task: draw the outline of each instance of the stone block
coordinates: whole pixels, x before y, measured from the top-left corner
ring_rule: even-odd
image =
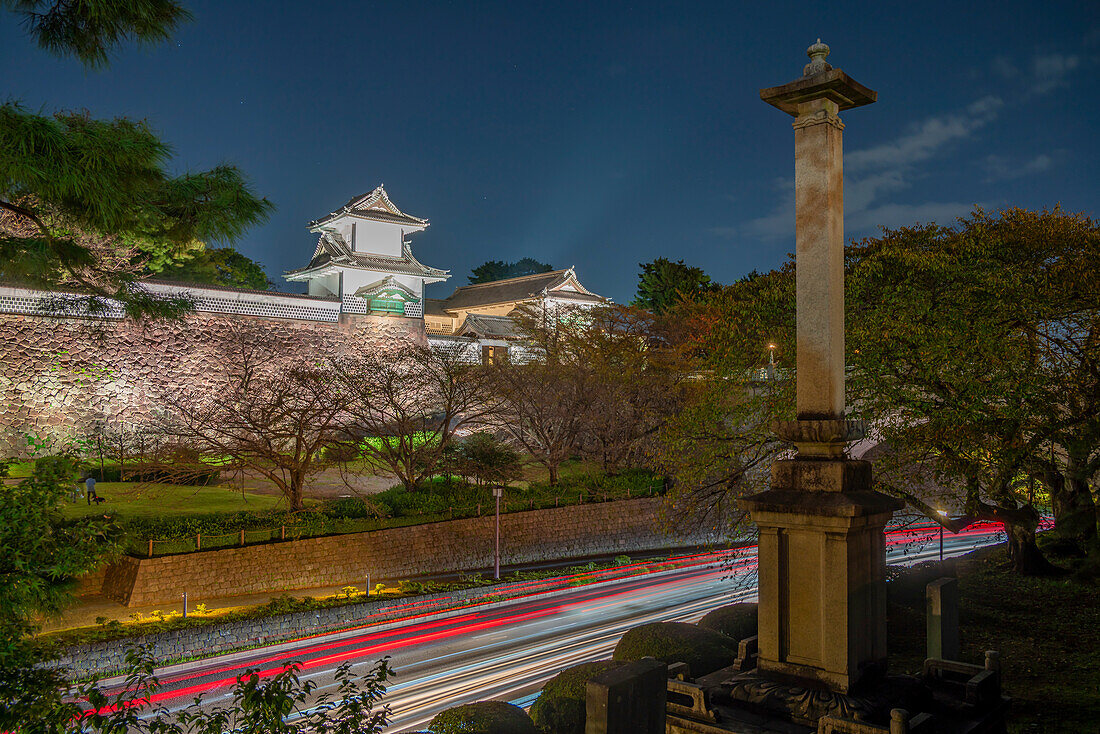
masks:
[[[958,660],[960,652],[959,641],[958,581],[954,578],[942,578],[928,584],[926,588],[926,612],[927,658],[946,660]]]
[[[646,658],[606,672],[588,681],[586,689],[586,734],[665,734],[665,725],[668,673],[666,664],[651,658]]]

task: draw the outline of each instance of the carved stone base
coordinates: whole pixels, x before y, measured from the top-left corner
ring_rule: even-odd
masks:
[[[869,720],[877,709],[872,699],[838,693],[825,689],[814,688],[770,680],[760,675],[755,670],[733,676],[722,683],[719,693],[715,691],[714,703],[729,703],[740,702],[762,712],[774,713],[801,724],[815,725],[822,716],[837,716],[850,719]]]

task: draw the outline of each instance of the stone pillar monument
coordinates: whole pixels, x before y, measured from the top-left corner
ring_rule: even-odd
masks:
[[[764,101],[795,117],[797,337],[797,420],[776,423],[777,435],[797,445],[797,457],[774,463],[770,490],[741,501],[759,527],[759,676],[849,695],[865,677],[877,678],[884,672],[886,656],[884,525],[901,503],[871,490],[871,464],[845,458],[845,444],[863,436],[863,425],[845,420],[844,267],[842,125],[838,112],[873,103],[877,95],[825,61],[830,48],[819,41],[807,50],[811,60],[798,80],[759,92]]]

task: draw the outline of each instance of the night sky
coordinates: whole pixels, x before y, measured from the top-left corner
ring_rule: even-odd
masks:
[[[879,93],[877,104],[845,113],[846,235],[853,238],[920,221],[948,222],[973,208],[1054,206],[1096,215],[1100,153],[1100,2],[781,2],[603,3],[463,2],[443,3],[244,2],[191,0],[194,19],[164,45],[120,49],[107,71],[88,71],[73,60],[58,60],[33,47],[10,12],[0,12],[0,90],[34,110],[87,109],[96,116],[145,118],[174,147],[176,171],[236,163],[278,212],[236,245],[281,283],[281,271],[306,264],[316,241],[305,225],[382,182],[398,207],[433,224],[411,242],[423,263],[451,270],[453,279],[428,291],[442,298],[484,260],[534,257],[560,267],[576,266],[583,284],[622,303],[633,297],[639,263],[663,256],[699,265],[720,283],[777,266],[793,248],[793,135],[789,117],[760,101],[757,91],[801,76],[806,47],[819,37],[833,48],[828,61]]]

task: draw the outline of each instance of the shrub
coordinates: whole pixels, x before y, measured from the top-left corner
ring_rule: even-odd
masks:
[[[717,632],[738,641],[757,635],[757,603],[740,603],[719,608],[708,613],[697,623],[699,627]]]
[[[339,519],[376,518],[385,513],[375,503],[356,497],[346,497],[333,500],[325,504],[322,511],[326,516]]]
[[[648,624],[629,630],[620,640],[613,654],[613,661],[635,661],[647,657],[653,657],[668,664],[683,662],[688,664],[692,678],[705,675],[732,664],[737,656],[737,641],[717,632],[684,623],[661,622]]]
[[[322,458],[326,461],[336,463],[346,463],[356,460],[361,454],[360,447],[352,443],[338,443],[329,446],[324,449],[322,453]]]
[[[496,701],[484,701],[455,707],[442,711],[434,717],[428,727],[428,731],[434,734],[538,734],[536,727],[529,716],[520,708],[512,704]]]
[[[625,664],[620,661],[596,661],[573,666],[564,670],[548,681],[543,688],[540,696],[531,707],[530,716],[539,730],[548,734],[584,734],[586,718],[586,685],[589,680],[596,676]]]

